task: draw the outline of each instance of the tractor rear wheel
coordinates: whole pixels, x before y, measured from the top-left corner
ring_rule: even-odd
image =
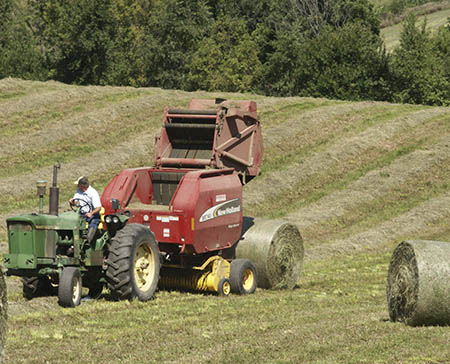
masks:
[[[45,276],[43,277],[22,277],[23,291],[23,297],[28,300],[30,300],[36,297],[40,297],[52,295],[54,290],[49,278]]]
[[[132,299],[137,298],[141,301],[146,301],[152,298],[157,288],[159,278],[160,266],[160,259],[158,247],[153,234],[148,227],[138,224],[128,224],[123,229],[119,230],[111,240],[110,252],[106,261],[107,265],[106,278],[111,294],[114,299]]]
[[[250,260],[246,259],[236,259],[231,262],[230,269],[230,277],[231,291],[234,293],[245,294],[249,294],[253,293],[256,289],[257,285],[257,281],[256,268]]]
[[[59,304],[63,307],[74,307],[79,305],[81,300],[82,290],[82,281],[81,274],[79,269],[74,267],[65,267],[62,271],[61,276],[59,281],[58,294]]]

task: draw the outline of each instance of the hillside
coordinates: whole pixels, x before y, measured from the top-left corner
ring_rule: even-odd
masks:
[[[309,98],[280,98],[238,94],[171,91],[153,88],[82,87],[52,82],[43,83],[4,78],[0,83],[0,205],[0,230],[1,252],[6,252],[5,218],[21,212],[38,210],[35,183],[38,179],[51,180],[52,165],[60,160],[61,209],[68,208],[65,202],[73,192],[73,182],[79,175],[88,175],[93,185],[101,191],[116,172],[126,167],[152,165],[154,138],[161,124],[162,111],[165,106],[187,107],[190,98],[215,97],[256,100],[262,126],[265,150],[262,175],[247,185],[244,191],[245,215],[285,218],[298,226],[304,238],[306,258],[300,289],[290,292],[258,291],[255,297],[232,297],[221,312],[230,320],[219,332],[219,338],[233,347],[234,362],[298,362],[302,360],[309,362],[426,362],[427,357],[437,361],[450,356],[450,332],[441,328],[417,329],[386,323],[384,283],[389,256],[396,243],[406,238],[450,240],[450,108],[370,102],[348,102]],[[217,344],[214,351],[195,342],[186,347],[192,332],[182,330],[184,320],[194,326],[193,331],[207,340],[220,320],[216,297],[162,293],[152,304],[116,303],[105,301],[84,304],[79,310],[85,315],[92,315],[85,329],[90,333],[95,325],[101,327],[100,339],[94,348],[107,360],[115,357],[99,344],[113,340],[117,343],[116,354],[125,362],[132,362],[140,355],[127,353],[127,345],[119,339],[121,324],[101,321],[99,311],[118,316],[126,322],[126,315],[137,315],[135,323],[126,334],[129,340],[141,341],[132,330],[145,328],[145,314],[152,315],[152,337],[166,334],[175,341],[177,329],[184,345],[173,347],[163,345],[157,354],[149,348],[143,349],[150,361],[158,362],[165,354],[167,361],[175,362],[178,355],[185,355],[183,362],[209,361],[216,356],[217,362],[227,362],[227,344]],[[58,308],[55,299],[45,298],[24,302],[16,278],[7,278],[10,292],[10,336],[7,346],[7,356],[11,363],[21,362],[37,348],[40,362],[62,359],[58,337],[62,335],[66,353],[75,344],[83,351],[90,339],[75,329],[80,323],[77,312]],[[198,322],[194,319],[199,312],[211,315],[211,322]],[[171,305],[173,315],[165,327],[164,320],[167,305]],[[287,307],[281,322],[276,313],[281,302]],[[72,328],[73,336],[58,324],[60,319]],[[405,340],[405,347],[395,348],[395,339]],[[243,299],[249,300],[249,307],[240,313]],[[95,362],[95,354],[87,354],[86,362]],[[269,347],[276,347],[281,356],[269,353]],[[237,335],[240,331],[247,334],[244,344]],[[251,329],[255,324],[258,334],[253,340]],[[24,346],[27,335],[32,335],[32,342]],[[429,342],[426,347],[421,337],[426,334]]]
[[[258,216],[284,217],[299,225],[308,243],[314,248],[359,240],[366,234],[384,231],[396,221],[400,223],[414,211],[423,211],[413,225],[415,230],[424,234],[445,219],[447,206],[438,202],[447,198],[450,154],[449,143],[450,117],[448,108],[429,107],[369,102],[350,103],[322,99],[290,98],[279,99],[248,95],[190,93],[155,89],[69,86],[52,82],[44,83],[5,79],[0,82],[1,102],[1,119],[0,144],[2,168],[0,178],[2,234],[5,242],[4,218],[19,212],[36,209],[35,182],[39,179],[51,180],[52,166],[58,160],[62,165],[59,179],[63,202],[74,192],[72,182],[80,175],[88,175],[100,191],[117,172],[126,167],[151,165],[153,160],[153,142],[160,126],[163,108],[168,105],[186,107],[191,98],[218,96],[232,98],[251,98],[257,101],[263,132],[265,151],[262,176],[245,187],[245,213]],[[395,240],[408,231],[408,226],[400,227],[386,240]]]
[[[408,12],[414,12],[417,16],[417,26],[420,27],[426,22],[426,29],[430,32],[435,32],[438,28],[447,24],[450,17],[450,1],[440,1],[436,2],[430,2],[424,5],[409,9],[406,9],[402,15],[396,17],[392,16],[395,21],[391,20],[386,21],[387,24],[382,24],[381,33],[382,38],[388,51],[391,51],[397,47],[400,43],[400,36],[403,26],[402,20],[405,18]]]

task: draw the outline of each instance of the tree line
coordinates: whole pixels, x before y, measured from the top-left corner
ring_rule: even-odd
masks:
[[[424,25],[419,26],[414,15],[408,16],[404,23],[399,47],[391,53],[386,52],[380,33],[380,17],[369,0],[105,0],[3,0],[0,4],[0,77],[15,77],[38,80],[52,80],[83,85],[123,85],[141,87],[147,86],[188,90],[251,92],[277,96],[309,96],[351,100],[371,100],[438,105],[450,105],[450,24],[431,34]]]

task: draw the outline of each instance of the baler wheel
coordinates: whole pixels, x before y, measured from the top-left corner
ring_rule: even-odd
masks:
[[[220,296],[228,296],[231,292],[231,287],[230,282],[228,278],[223,278],[219,281],[218,286],[217,294]]]
[[[22,277],[23,291],[23,297],[28,300],[30,300],[36,297],[40,297],[52,295],[54,293],[49,277]]]
[[[81,300],[82,290],[82,281],[81,274],[79,269],[74,267],[65,267],[62,272],[59,282],[58,293],[59,304],[63,307],[75,307],[79,305]]]
[[[114,299],[130,299],[137,298],[141,301],[146,301],[152,298],[157,288],[157,284],[159,279],[160,263],[159,250],[153,234],[148,227],[138,224],[128,224],[115,235],[112,239],[109,256],[106,262],[108,266],[106,276],[109,288]]]
[[[246,294],[250,294],[255,292],[257,285],[257,281],[256,268],[250,260],[246,259],[236,259],[231,262],[230,271],[230,278],[231,290],[233,293]]]

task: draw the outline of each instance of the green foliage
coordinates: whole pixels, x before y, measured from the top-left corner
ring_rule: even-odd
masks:
[[[153,8],[146,27],[144,42],[146,49],[143,58],[143,64],[147,85],[156,85],[165,88],[185,88],[186,78],[189,71],[188,66],[193,53],[197,48],[198,42],[205,36],[211,20],[209,10],[205,1],[160,0],[156,2]]]
[[[447,27],[442,27],[432,38],[432,53],[436,55],[435,60],[436,64],[436,68],[440,70],[440,75],[438,92],[440,92],[439,99],[436,103],[444,105],[450,105],[450,18]]]
[[[190,90],[198,89],[245,92],[249,91],[282,96],[294,95],[328,97],[357,100],[367,99],[434,104],[448,104],[448,51],[444,44],[447,40],[445,30],[432,37],[425,32],[409,47],[407,38],[413,37],[414,29],[406,31],[402,48],[389,61],[380,38],[380,20],[371,0],[264,0],[256,2],[249,0],[189,0],[107,0],[99,3],[93,0],[72,1],[68,0],[4,0],[0,5],[0,77],[10,76],[42,80],[49,79],[78,84],[149,86]],[[406,7],[421,4],[424,0],[393,0],[386,3],[383,11],[400,12]]]
[[[0,5],[0,78],[8,76],[39,80],[45,78],[47,73],[45,66],[45,62],[39,39],[36,35],[32,25],[34,21],[34,14],[29,12],[27,7],[22,7],[21,4],[12,0],[4,0]]]
[[[115,25],[114,36],[114,41],[108,50],[107,55],[107,68],[103,79],[105,84],[124,85],[140,86],[147,85],[145,57],[148,51],[148,44],[146,44],[146,26],[151,8],[151,3],[147,0],[114,0],[111,5],[111,13],[112,21]]]
[[[215,23],[210,36],[200,42],[189,66],[189,70],[188,80],[190,89],[200,89],[221,91],[240,92],[251,91],[256,87],[262,67],[258,57],[258,47],[256,43],[248,32],[244,21],[239,19],[233,19],[226,16],[221,18]]]
[[[40,8],[42,18],[45,22],[44,40],[46,44],[53,52],[47,53],[51,67],[50,71],[52,77],[67,83],[90,84],[101,84],[102,75],[106,67],[106,55],[112,41],[113,27],[109,10],[110,1],[83,0],[79,1],[63,0],[51,0],[41,4],[37,4]]]
[[[14,0],[2,0],[2,2],[0,2],[0,46],[4,38],[6,31],[7,33],[9,23],[11,19],[12,13],[12,1]]]
[[[449,47],[446,43],[450,39],[445,28],[434,37],[429,34],[426,29],[426,23],[420,28],[416,28],[416,17],[411,13],[405,21],[401,36],[400,47],[395,50],[392,60],[392,66],[394,82],[393,86],[395,95],[394,100],[400,102],[424,104],[450,104],[449,96],[450,80],[448,66]]]
[[[280,33],[276,43],[275,50],[270,61],[272,66],[266,76],[273,81],[269,85],[274,93],[278,94],[323,96],[332,98],[347,99],[360,99],[364,98],[381,99],[388,97],[388,89],[387,80],[388,76],[387,65],[387,58],[379,38],[371,32],[371,30],[358,23],[349,23],[338,29],[324,28],[318,36],[313,38],[301,37]]]

